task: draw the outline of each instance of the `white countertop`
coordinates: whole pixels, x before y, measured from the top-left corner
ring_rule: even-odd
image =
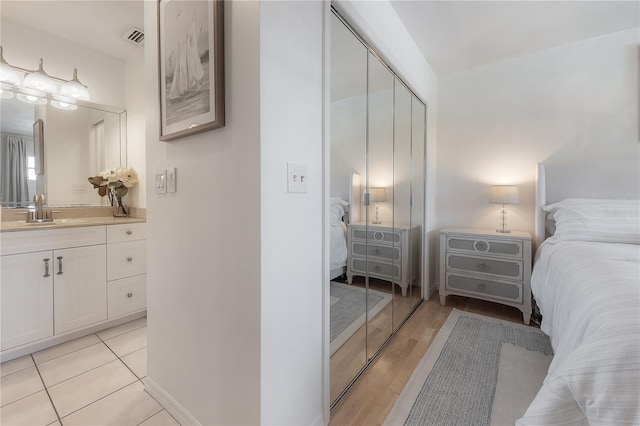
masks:
[[[28,223],[24,220],[20,221],[4,221],[0,222],[0,232],[27,231],[31,230],[63,228],[80,227],[104,225],[109,225],[133,223],[143,223],[147,220],[143,218],[122,217],[102,216],[97,217],[75,218],[68,218],[56,219],[52,222],[38,223]]]

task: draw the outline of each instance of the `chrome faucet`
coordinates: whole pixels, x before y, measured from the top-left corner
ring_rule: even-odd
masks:
[[[28,212],[27,223],[32,223],[53,222],[53,212],[50,210],[44,208],[45,199],[44,194],[35,194],[33,199],[35,206],[35,210],[31,210]]]

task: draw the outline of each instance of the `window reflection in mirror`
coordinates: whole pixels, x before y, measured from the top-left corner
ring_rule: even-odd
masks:
[[[34,194],[44,194],[49,206],[88,206],[105,205],[106,200],[100,197],[86,179],[105,169],[126,164],[126,143],[125,138],[126,110],[87,103],[78,106],[77,110],[72,111],[56,109],[50,105],[32,105],[14,99],[0,99],[0,201],[3,207],[26,207],[31,206]],[[36,161],[37,154],[34,145],[33,124],[40,118],[44,124],[44,173],[39,175]]]

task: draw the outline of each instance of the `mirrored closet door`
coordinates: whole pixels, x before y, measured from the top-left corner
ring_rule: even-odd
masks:
[[[386,63],[334,12],[331,23],[331,136],[330,159],[330,268],[330,397],[333,406],[404,322],[422,300],[423,267],[426,107],[398,77]]]

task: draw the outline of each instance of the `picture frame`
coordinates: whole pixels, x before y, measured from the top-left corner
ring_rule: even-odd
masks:
[[[35,175],[44,175],[44,138],[43,119],[37,119],[33,126],[34,153],[35,161]]]
[[[158,0],[158,24],[160,124],[160,141],[169,141],[225,126],[224,59],[224,2],[220,0]]]

